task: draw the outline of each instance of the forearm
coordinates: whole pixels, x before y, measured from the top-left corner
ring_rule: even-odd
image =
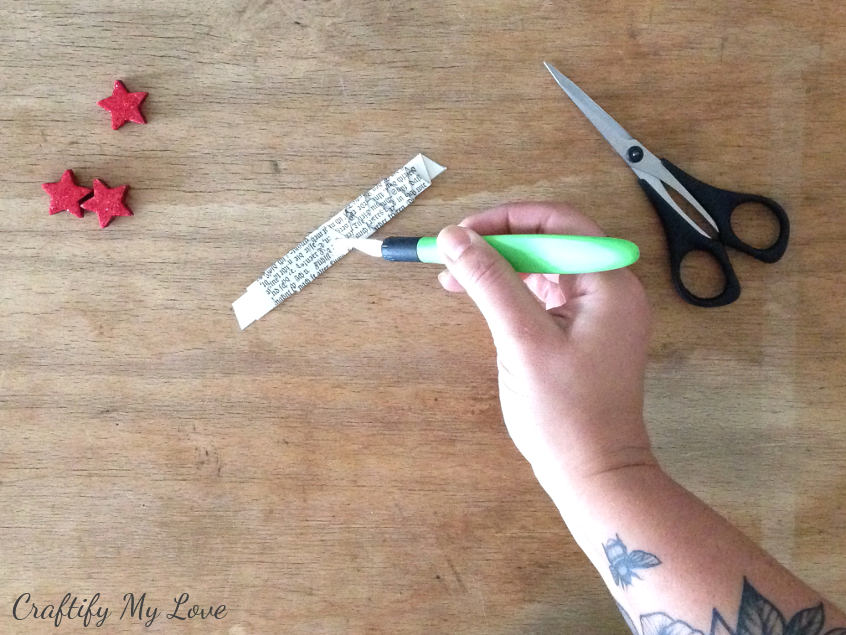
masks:
[[[771,619],[774,623],[780,621],[762,599],[757,599],[753,589],[781,613],[786,624],[800,611],[818,606],[822,599],[718,514],[667,476],[658,466],[649,464],[607,471],[576,481],[563,477],[557,481],[547,473],[541,480],[556,504],[575,539],[591,560],[616,599],[640,632],[664,633],[659,629],[648,631],[641,626],[642,619],[655,625],[668,623],[668,617],[685,623],[696,632],[711,633],[712,613],[716,608],[731,631],[716,629],[714,633],[734,633],[739,619],[739,608],[746,587],[743,620]],[[776,627],[770,630],[737,629],[738,633],[753,635],[768,633],[825,634],[839,627],[846,627],[846,616],[831,604],[824,603],[824,624],[818,629],[788,631]],[[817,610],[802,614],[805,618],[818,620],[822,615]],[[670,633],[690,633],[680,625]],[[846,631],[835,630],[836,635],[846,635]]]
[[[724,627],[713,630],[714,635],[846,635],[846,617],[780,566],[721,517],[666,476],[654,462],[642,418],[644,375],[648,348],[649,304],[642,286],[629,270],[560,276],[529,274],[524,283],[509,265],[479,234],[457,227],[443,229],[437,242],[450,273],[440,280],[449,291],[466,291],[488,322],[496,349],[502,410],[509,434],[557,505],[572,532],[634,624],[639,635],[711,635],[712,610],[725,617]],[[464,225],[483,234],[534,233],[604,235],[598,226],[568,208],[547,204],[510,204],[464,220]]]

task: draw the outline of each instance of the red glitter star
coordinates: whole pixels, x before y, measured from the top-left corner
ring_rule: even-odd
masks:
[[[98,102],[99,106],[111,112],[112,124],[112,128],[116,130],[122,126],[126,121],[130,121],[145,125],[146,121],[140,110],[140,105],[144,100],[148,93],[144,92],[128,92],[121,80],[115,81],[112,96],[103,99]]]
[[[123,200],[128,186],[124,185],[113,188],[109,188],[105,183],[98,179],[93,180],[94,196],[82,203],[82,207],[87,210],[97,213],[101,229],[106,227],[114,216],[132,216],[133,212],[125,204]]]
[[[66,210],[77,217],[82,218],[84,214],[80,206],[80,201],[90,195],[92,191],[90,188],[79,186],[75,181],[74,175],[71,169],[67,169],[58,182],[42,184],[42,188],[47,192],[50,197],[49,215],[52,215]]]

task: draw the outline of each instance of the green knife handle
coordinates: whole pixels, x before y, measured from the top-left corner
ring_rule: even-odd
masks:
[[[527,234],[483,236],[512,266],[517,272],[532,273],[574,274],[605,271],[629,266],[639,259],[639,249],[635,244],[627,240],[616,238],[573,235]],[[417,254],[420,262],[444,264],[438,251],[435,237],[421,237],[417,245]]]

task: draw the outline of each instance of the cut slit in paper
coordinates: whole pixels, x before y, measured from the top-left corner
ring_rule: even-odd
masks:
[[[447,169],[419,153],[396,172],[350,203],[342,210],[308,235],[305,239],[267,269],[262,276],[250,285],[242,296],[232,304],[239,326],[242,330],[265,315],[288,297],[299,291],[350,251],[350,246],[337,247],[335,240],[341,238],[367,238],[410,203],[431,184],[431,180]]]

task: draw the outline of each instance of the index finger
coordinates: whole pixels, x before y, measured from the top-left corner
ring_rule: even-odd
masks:
[[[458,224],[471,229],[481,235],[514,234],[536,234],[543,233],[573,235],[604,236],[605,232],[591,219],[572,208],[562,204],[543,202],[515,202],[502,205],[468,217]]]

